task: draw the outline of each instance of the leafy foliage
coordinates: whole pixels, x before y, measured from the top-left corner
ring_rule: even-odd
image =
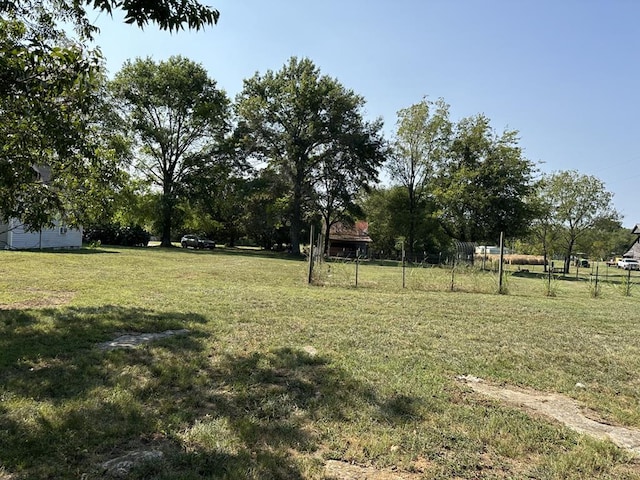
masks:
[[[52,29],[56,20],[66,21],[74,25],[77,32],[83,37],[90,38],[98,30],[88,19],[88,13],[87,8],[106,12],[112,14],[114,10],[122,10],[125,15],[125,22],[142,28],[153,22],[158,28],[172,32],[186,29],[199,30],[217,23],[220,15],[219,11],[204,5],[196,0],[61,0],[5,0],[0,3],[0,12],[7,12],[8,14],[21,17],[30,22],[34,22],[47,29]]]
[[[113,189],[123,181],[117,164],[126,154],[126,142],[102,127],[102,121],[109,118],[108,105],[104,103],[103,78],[100,72],[100,54],[85,48],[84,43],[97,29],[87,18],[87,6],[111,13],[114,8],[125,12],[127,22],[142,26],[154,21],[160,28],[174,31],[185,27],[199,29],[217,22],[220,13],[193,0],[134,1],[108,0],[6,0],[0,2],[0,114],[0,220],[15,216],[29,228],[36,229],[52,224],[53,219],[61,217],[70,225],[94,220],[108,210],[113,199]],[[69,38],[59,22],[72,25],[79,36],[78,42]]]
[[[147,246],[150,239],[150,234],[141,225],[128,225],[124,226],[116,224],[105,224],[86,227],[83,232],[83,240],[86,242],[99,242],[105,245],[138,246]]]
[[[245,131],[245,142],[248,152],[266,161],[285,178],[291,190],[290,216],[291,242],[294,253],[300,253],[300,234],[304,221],[314,216],[317,205],[316,198],[320,177],[326,180],[321,190],[325,207],[345,196],[349,197],[354,183],[376,180],[376,171],[382,160],[383,141],[380,135],[381,122],[368,123],[363,120],[361,111],[365,99],[344,87],[334,79],[322,75],[310,59],[299,60],[294,57],[278,72],[268,71],[263,75],[258,74],[245,81],[243,90],[237,99],[237,111]],[[338,175],[346,173],[345,162],[350,162],[354,175],[349,182],[327,184],[327,175]],[[341,191],[340,195],[335,195],[334,187]]]
[[[407,208],[408,200],[407,189],[401,185],[388,188],[380,188],[374,189],[364,196],[362,203],[369,227],[369,234],[374,242],[373,247],[377,255],[386,256],[399,254],[401,248],[398,244],[398,237],[406,238],[402,234],[407,231],[411,220],[414,225],[413,260],[432,254],[438,255],[449,250],[449,239],[442,229],[437,218],[430,214],[434,209],[433,205],[428,205],[426,200],[422,200],[416,207],[416,216],[412,219]]]
[[[441,169],[435,194],[443,227],[451,237],[463,241],[496,241],[502,231],[506,237],[516,237],[526,231],[533,214],[526,200],[533,187],[532,179],[534,168],[533,163],[523,157],[516,131],[506,131],[499,135],[491,128],[489,119],[482,114],[463,119],[456,125],[453,140],[447,153],[447,158]]]
[[[249,182],[247,195],[244,201],[244,230],[247,236],[253,239],[259,245],[266,249],[278,248],[288,242],[290,226],[288,222],[290,209],[290,192],[284,180],[271,168],[267,167],[259,172],[257,176]]]
[[[452,128],[449,119],[448,105],[441,99],[436,102],[431,102],[424,99],[419,103],[398,112],[397,129],[393,146],[393,153],[386,164],[392,179],[406,190],[407,204],[401,207],[407,211],[407,223],[401,231],[408,239],[408,259],[413,259],[418,240],[418,231],[428,215],[432,213],[425,210],[427,206],[433,204],[429,200],[433,191],[436,174],[448,147]]]
[[[218,89],[203,67],[183,57],[177,56],[157,63],[149,58],[126,63],[109,86],[120,108],[123,122],[131,131],[137,148],[135,166],[149,181],[160,189],[162,194],[161,236],[162,246],[170,246],[172,223],[178,199],[188,176],[207,165],[216,163],[220,146],[228,129],[229,101],[224,92]]]
[[[122,146],[115,137],[105,134],[99,123],[99,118],[105,116],[106,106],[101,100],[103,82],[96,57],[79,45],[69,42],[60,34],[49,37],[17,20],[0,19],[0,111],[3,117],[0,126],[0,218],[19,217],[29,228],[36,229],[51,224],[53,218],[63,216],[67,224],[76,224],[107,207],[109,188],[118,183],[118,152]]]
[[[576,171],[572,170],[553,173],[544,179],[539,195],[546,199],[553,228],[558,232],[558,244],[562,249],[565,255],[565,272],[569,271],[569,263],[577,241],[584,236],[597,225],[607,221],[617,221],[619,215],[612,206],[612,194],[607,191],[602,181],[595,177],[581,174]]]

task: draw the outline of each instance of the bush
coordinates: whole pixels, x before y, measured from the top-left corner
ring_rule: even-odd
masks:
[[[84,229],[83,241],[87,243],[94,243],[99,242],[104,245],[137,246],[147,246],[150,239],[150,234],[139,225],[133,225],[123,226],[115,224],[106,224],[100,225],[90,226]]]

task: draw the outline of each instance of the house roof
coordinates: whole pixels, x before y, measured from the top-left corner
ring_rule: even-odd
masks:
[[[632,234],[638,235],[638,237],[633,243],[628,251],[623,255],[626,257],[640,258],[640,224],[636,224],[631,231]]]
[[[365,221],[357,221],[352,225],[344,224],[339,222],[331,226],[329,234],[329,239],[332,241],[339,241],[360,242],[371,243],[372,241],[368,234],[368,223]]]

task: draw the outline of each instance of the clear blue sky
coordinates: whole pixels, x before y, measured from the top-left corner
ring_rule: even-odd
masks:
[[[632,0],[326,0],[205,0],[222,13],[218,25],[199,32],[166,33],[150,25],[143,30],[121,23],[120,19],[101,14],[96,18],[101,31],[95,42],[101,47],[110,74],[116,73],[127,59],[150,56],[157,61],[179,54],[201,63],[232,99],[242,88],[244,79],[258,72],[280,69],[291,56],[308,57],[325,73],[367,99],[366,116],[383,118],[389,139],[394,129],[397,111],[420,101],[423,96],[433,99],[442,97],[451,105],[452,120],[480,113],[487,114],[496,130],[518,129],[526,157],[540,164],[542,172],[572,169],[600,178],[614,195],[614,206],[624,215],[623,224],[628,227],[640,222],[640,140],[640,1]]]

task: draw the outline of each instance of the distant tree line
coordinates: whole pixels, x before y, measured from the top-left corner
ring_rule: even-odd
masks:
[[[563,255],[567,263],[576,251],[603,257],[620,250],[626,239],[610,194],[598,179],[572,171],[541,175],[534,163],[524,157],[516,130],[495,131],[486,115],[480,114],[452,121],[445,100],[423,100],[398,112],[393,138],[384,139],[382,119],[365,120],[365,99],[327,75],[323,75],[310,59],[291,58],[277,71],[268,71],[244,80],[244,88],[232,101],[200,65],[179,55],[157,63],[149,58],[128,61],[112,80],[105,78],[98,54],[85,47],[95,29],[87,19],[84,4],[106,10],[125,8],[127,21],[141,26],[152,21],[164,29],[199,28],[216,23],[219,13],[194,1],[167,3],[171,8],[159,10],[154,2],[56,2],[21,0],[0,3],[0,219],[18,218],[34,231],[62,218],[68,225],[85,225],[90,232],[148,229],[167,247],[184,232],[199,232],[231,246],[244,241],[267,248],[286,243],[298,255],[312,225],[327,233],[336,222],[347,224],[366,218],[375,250],[391,252],[404,243],[410,261],[426,253],[447,251],[452,240],[494,244],[502,232],[521,249],[549,256]],[[51,181],[45,184],[36,180],[32,166],[44,164],[51,168]],[[70,39],[58,25],[62,19],[75,25],[78,39]],[[378,185],[382,171],[391,179],[388,187]]]

